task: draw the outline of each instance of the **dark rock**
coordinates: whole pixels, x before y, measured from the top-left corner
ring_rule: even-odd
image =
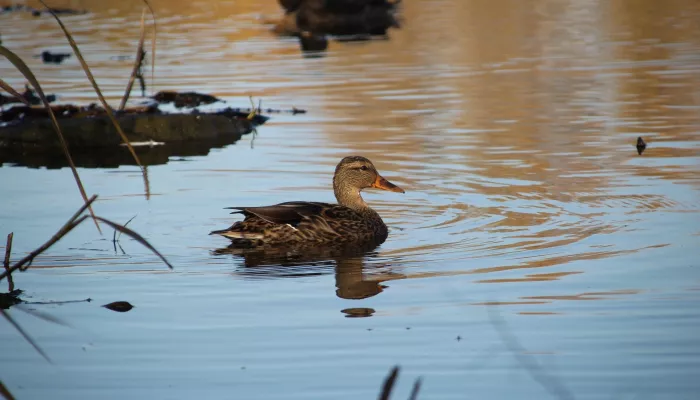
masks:
[[[16,289],[12,291],[5,293],[0,292],[0,309],[8,309],[14,305],[19,304],[23,302],[19,297],[23,290]]]
[[[400,26],[396,18],[394,5],[386,1],[352,0],[327,1],[321,0],[306,0],[297,11],[297,26],[302,31],[307,31],[317,34],[340,35],[358,35],[362,34],[375,35],[385,35],[389,28]]]
[[[298,35],[302,32],[308,32],[316,36],[332,35],[336,36],[353,35],[386,35],[389,28],[401,26],[396,16],[398,0],[280,0],[280,4],[285,8],[286,13],[284,18],[276,24],[275,31],[282,34]]]

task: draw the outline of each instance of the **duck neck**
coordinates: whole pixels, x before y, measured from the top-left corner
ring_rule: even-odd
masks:
[[[362,198],[360,194],[360,190],[359,188],[340,183],[335,178],[333,184],[335,197],[340,205],[347,207],[363,214],[372,213],[373,211]]]

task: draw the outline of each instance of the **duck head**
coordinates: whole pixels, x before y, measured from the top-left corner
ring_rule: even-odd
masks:
[[[382,177],[369,159],[359,156],[350,156],[342,159],[336,168],[333,182],[334,192],[339,203],[350,207],[364,205],[364,201],[360,198],[360,192],[364,189],[373,188],[395,192],[405,193],[404,190]]]

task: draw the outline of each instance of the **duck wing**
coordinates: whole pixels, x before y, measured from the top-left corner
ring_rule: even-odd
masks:
[[[251,216],[254,216],[274,224],[285,224],[296,228],[302,221],[310,219],[314,220],[324,216],[324,211],[338,207],[337,205],[327,203],[295,201],[297,202],[287,202],[269,206],[257,207],[226,207],[230,209],[238,210],[231,213],[241,213],[245,215],[246,219]]]

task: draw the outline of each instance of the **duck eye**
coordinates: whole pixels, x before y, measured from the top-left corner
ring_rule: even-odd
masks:
[[[360,167],[360,170],[363,171],[367,171],[368,169],[368,167],[363,165],[363,166]]]

